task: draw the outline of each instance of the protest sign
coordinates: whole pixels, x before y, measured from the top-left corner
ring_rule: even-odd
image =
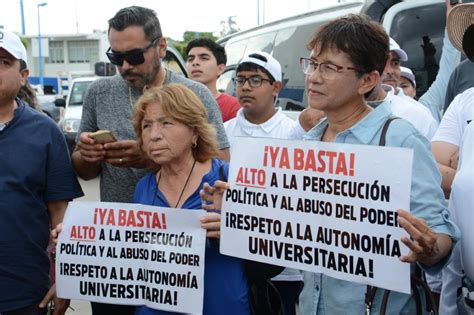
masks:
[[[401,208],[409,211],[413,152],[409,149],[304,141],[250,138],[238,138],[234,145],[229,174],[230,189],[224,193],[221,226],[221,253],[228,255],[297,269],[323,273],[336,278],[375,286],[406,293],[410,293],[410,264],[399,262],[399,257],[408,253],[408,249],[399,239],[408,234],[398,225],[396,210]]]
[[[176,312],[193,313],[203,312],[204,256],[206,238],[205,230],[201,228],[199,219],[205,212],[201,210],[187,210],[163,208],[138,204],[94,202],[71,202],[68,207],[63,223],[63,230],[59,236],[56,251],[56,279],[58,296],[64,298],[86,300],[105,303],[135,305],[146,305],[152,308]]]

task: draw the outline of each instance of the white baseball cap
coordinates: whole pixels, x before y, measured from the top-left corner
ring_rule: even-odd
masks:
[[[401,66],[400,68],[401,72],[401,76],[407,79],[412,83],[413,87],[417,88],[416,87],[416,82],[415,77],[411,69],[410,69],[406,67]]]
[[[390,51],[392,51],[396,53],[401,61],[407,61],[408,59],[407,53],[404,51],[394,39],[390,37],[390,43],[389,41],[390,47]]]
[[[248,54],[240,61],[239,65],[246,63],[251,63],[260,66],[269,72],[273,77],[275,81],[282,81],[282,72],[280,63],[268,53],[261,51],[255,51]]]
[[[2,48],[15,58],[19,60],[23,60],[26,64],[27,60],[27,55],[25,47],[17,35],[4,29],[4,27],[0,25],[0,48]]]

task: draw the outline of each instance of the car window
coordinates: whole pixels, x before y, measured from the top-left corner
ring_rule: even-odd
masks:
[[[225,71],[218,79],[216,84],[217,86],[217,90],[220,92],[224,92],[228,94],[236,96],[235,95],[235,88],[233,84],[232,79],[235,75],[235,67],[233,67],[225,70]]]
[[[226,44],[225,48],[227,56],[227,65],[234,65],[238,64],[240,60],[244,55],[248,39],[244,39],[242,40],[236,41],[229,43]]]
[[[87,89],[93,81],[88,81],[84,82],[74,82],[70,97],[69,106],[82,106],[83,104],[83,98],[85,93]]]
[[[163,57],[163,62],[166,68],[171,70],[176,73],[184,76],[187,77],[187,74],[184,62],[181,57],[182,56],[177,56],[178,52],[176,51],[172,51],[168,49],[164,58]]]
[[[249,38],[247,44],[244,55],[240,56],[242,57],[254,51],[263,51],[269,53],[271,53],[273,48],[273,44],[276,34],[276,32],[271,32],[263,34],[253,37]]]
[[[305,77],[300,69],[299,62],[299,57],[306,57],[310,54],[306,47],[306,45],[317,27],[319,23],[311,23],[309,24],[286,28],[279,31],[275,39],[273,52],[273,56],[279,61],[282,66],[284,88],[280,93],[277,105],[288,111],[300,111],[307,107],[307,99],[304,94],[305,85],[304,81]]]
[[[408,54],[408,61],[403,63],[403,65],[412,69],[415,73],[417,84],[417,95],[422,95],[429,87],[436,77],[439,67],[439,61],[441,56],[444,33],[444,26],[446,22],[445,3],[438,3],[409,9],[401,11],[395,15],[391,27],[390,34]],[[424,50],[423,46],[427,47]]]

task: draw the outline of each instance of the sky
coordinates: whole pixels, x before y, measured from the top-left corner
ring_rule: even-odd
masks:
[[[107,21],[121,8],[133,5],[139,5],[154,9],[157,13],[161,23],[163,34],[175,40],[181,40],[184,31],[215,32],[217,35],[222,28],[221,21],[227,21],[228,16],[233,16],[241,30],[248,29],[257,26],[259,18],[261,24],[324,7],[335,5],[339,0],[171,0],[165,1],[157,0],[23,0],[26,35],[38,35],[38,4],[47,2],[47,5],[39,8],[40,12],[41,31],[42,35],[89,33],[95,30],[107,30]],[[21,33],[22,29],[21,25],[20,0],[2,0],[2,6],[0,13],[0,25],[11,31]]]

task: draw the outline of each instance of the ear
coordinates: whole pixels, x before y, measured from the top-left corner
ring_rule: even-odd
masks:
[[[223,64],[219,64],[218,67],[218,76],[222,75],[223,74],[225,69],[225,65]]]
[[[282,89],[283,85],[281,81],[275,81],[273,84],[273,96],[277,96]]]
[[[364,95],[368,92],[372,90],[379,82],[381,79],[381,77],[379,72],[375,70],[371,72],[363,75],[363,76],[360,81],[360,86],[359,84],[358,92],[360,95]]]
[[[24,86],[26,84],[28,76],[29,76],[29,70],[30,69],[26,68],[20,71],[21,81],[21,85]]]
[[[159,41],[158,45],[159,53],[160,58],[164,58],[166,56],[167,42],[166,38],[163,36],[162,36]]]

